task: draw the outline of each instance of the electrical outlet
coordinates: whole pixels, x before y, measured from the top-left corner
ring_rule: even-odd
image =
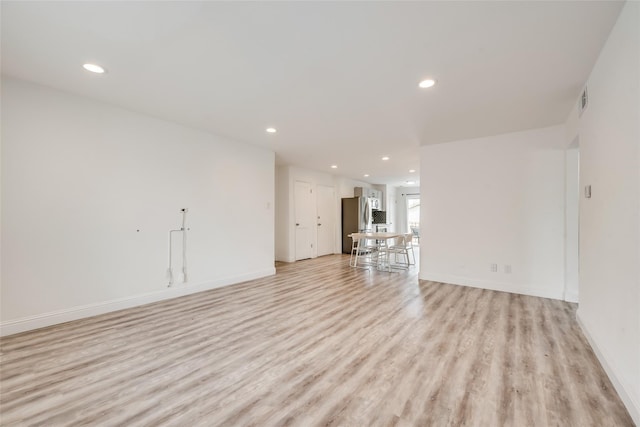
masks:
[[[498,267],[497,263],[491,263],[490,266],[490,271],[492,272],[496,272],[498,271]]]
[[[511,265],[504,265],[504,273],[509,274],[511,274],[512,270],[512,269]]]

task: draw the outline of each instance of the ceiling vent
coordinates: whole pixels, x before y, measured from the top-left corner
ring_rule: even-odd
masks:
[[[588,105],[588,92],[587,87],[586,85],[581,93],[579,101],[579,115],[581,116],[582,114],[586,109]]]

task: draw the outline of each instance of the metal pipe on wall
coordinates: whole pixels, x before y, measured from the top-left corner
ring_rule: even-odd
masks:
[[[168,268],[167,270],[168,286],[172,286],[174,282],[173,272],[172,267],[172,234],[176,232],[182,232],[183,237],[182,242],[183,242],[182,253],[182,272],[183,276],[182,283],[187,282],[187,263],[186,252],[187,238],[186,217],[188,210],[188,208],[181,209],[182,215],[182,227],[178,229],[169,230],[168,247]]]

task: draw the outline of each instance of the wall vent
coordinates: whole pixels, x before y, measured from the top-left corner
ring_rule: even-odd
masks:
[[[581,93],[579,101],[579,115],[581,116],[582,114],[586,109],[588,105],[588,90],[586,85]]]

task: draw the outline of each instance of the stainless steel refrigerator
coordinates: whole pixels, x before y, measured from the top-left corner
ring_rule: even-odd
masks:
[[[355,232],[370,232],[372,229],[372,206],[369,198],[363,197],[354,197],[352,198],[342,198],[342,251],[347,254],[351,252],[352,240],[348,235]]]

